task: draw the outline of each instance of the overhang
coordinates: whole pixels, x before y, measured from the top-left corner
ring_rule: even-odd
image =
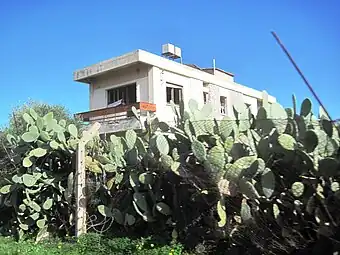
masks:
[[[184,76],[200,80],[224,88],[241,93],[248,96],[256,98],[262,98],[262,92],[242,85],[235,82],[231,82],[199,69],[170,60],[160,56],[141,50],[136,50],[136,51],[114,58],[92,65],[74,72],[74,81],[89,83],[90,79],[110,71],[116,70],[130,66],[137,63],[143,63],[148,65],[157,67],[163,70],[178,74]],[[269,102],[276,102],[276,98],[269,96],[268,97]],[[227,73],[231,76],[233,74]]]

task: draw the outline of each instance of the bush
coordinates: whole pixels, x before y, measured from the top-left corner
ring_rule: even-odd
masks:
[[[141,239],[137,240],[133,240],[126,238],[111,238],[113,239],[95,234],[86,234],[77,241],[72,238],[63,241],[57,240],[44,241],[37,244],[35,242],[28,240],[17,242],[11,237],[3,238],[5,237],[0,238],[0,255],[13,255],[17,254],[24,255],[55,255],[59,254],[68,255],[105,255],[109,254],[122,255],[131,255],[135,254],[146,255],[178,255],[183,254],[181,245],[165,246],[159,246],[146,243],[146,241]]]

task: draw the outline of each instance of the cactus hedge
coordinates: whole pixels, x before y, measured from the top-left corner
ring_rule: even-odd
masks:
[[[337,207],[340,201],[339,127],[335,126],[322,112],[317,116],[312,113],[312,102],[308,99],[303,100],[300,110],[293,95],[293,108],[284,108],[277,103],[264,102],[255,116],[243,102],[234,105],[235,120],[229,117],[218,120],[213,117],[213,110],[211,104],[205,104],[200,110],[196,101],[190,99],[187,110],[181,104],[179,108],[172,105],[176,125],[172,126],[148,115],[141,131],[127,130],[123,136],[112,135],[107,139],[93,139],[87,146],[86,168],[88,172],[88,209],[96,218],[97,223],[111,221],[116,228],[137,230],[142,226],[153,230],[158,229],[185,242],[190,230],[195,225],[200,225],[214,233],[213,240],[227,240],[230,244],[240,242],[238,237],[246,235],[250,244],[263,251],[268,249],[277,254],[282,254],[298,247],[303,249],[308,243],[336,235],[340,220]],[[20,153],[18,159],[21,163],[16,174],[7,179],[8,184],[0,188],[1,210],[11,210],[10,222],[1,222],[0,228],[16,234],[35,233],[39,239],[47,234],[62,230],[72,234],[74,223],[74,209],[73,192],[75,151],[80,134],[74,125],[68,125],[62,120],[54,119],[52,113],[41,117],[32,111],[23,116],[27,124],[27,131],[19,137],[8,135],[9,143]],[[135,118],[142,122],[137,110],[132,108]],[[89,229],[93,225],[89,216]]]

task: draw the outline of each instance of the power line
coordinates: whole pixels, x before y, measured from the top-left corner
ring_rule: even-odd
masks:
[[[272,34],[281,48],[285,53],[295,68],[311,92],[316,100],[317,100],[320,106],[322,107],[330,121],[332,121],[333,122],[331,117],[330,116],[330,115],[326,109],[318,96],[315,92],[310,84],[300,69],[297,65],[294,60],[291,56],[288,51],[283,44],[277,35],[273,30],[272,32]]]

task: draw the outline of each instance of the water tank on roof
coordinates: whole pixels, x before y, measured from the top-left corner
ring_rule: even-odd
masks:
[[[162,45],[162,56],[168,57],[172,59],[176,59],[181,58],[181,48],[174,46],[173,44],[167,43]]]

